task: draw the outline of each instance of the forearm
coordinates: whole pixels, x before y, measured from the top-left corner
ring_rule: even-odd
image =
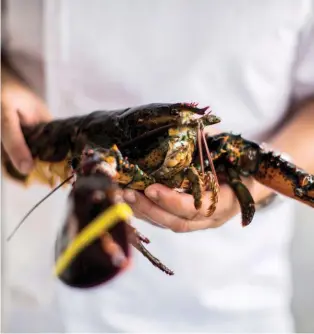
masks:
[[[299,111],[268,143],[276,150],[289,154],[292,158],[294,163],[301,168],[305,169],[308,172],[314,174],[314,98],[305,105]]]
[[[13,84],[17,84],[22,85],[27,87],[29,86],[22,76],[17,71],[12,64],[10,58],[4,48],[2,46],[1,51],[1,83],[2,87],[6,84],[8,83]]]
[[[13,74],[10,69],[7,65],[3,58],[1,60],[1,83],[2,85],[13,79]]]

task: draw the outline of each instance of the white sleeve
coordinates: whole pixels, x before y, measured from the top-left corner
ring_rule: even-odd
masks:
[[[307,12],[305,23],[302,28],[300,32],[296,57],[292,75],[292,88],[291,97],[295,102],[314,96],[314,2],[311,0],[309,9]]]

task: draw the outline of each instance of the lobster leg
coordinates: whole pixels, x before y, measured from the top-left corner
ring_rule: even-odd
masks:
[[[133,164],[124,166],[123,173],[118,173],[120,174],[119,181],[120,184],[124,184],[129,188],[131,188],[137,190],[143,190],[150,185],[156,183],[155,178],[151,177],[141,170],[138,165],[131,165]]]
[[[211,191],[211,204],[207,211],[206,216],[207,217],[209,217],[215,212],[217,203],[218,203],[218,198],[219,184],[218,184],[214,175],[212,172],[208,171],[209,172],[205,172],[205,176],[204,178],[206,186],[206,191],[207,189]]]
[[[202,203],[203,183],[201,178],[198,172],[194,166],[193,166],[189,168],[188,167],[186,174],[186,176],[188,180],[191,184],[191,192],[193,196],[194,200],[194,205],[197,210],[201,209]]]
[[[187,169],[186,176],[187,180],[191,183],[191,193],[194,199],[194,205],[197,210],[201,209],[202,204],[202,200],[204,192],[204,190],[211,190],[211,203],[207,211],[205,216],[208,217],[212,215],[216,209],[216,205],[218,201],[218,186],[215,179],[213,173],[209,172],[211,171],[206,172],[204,178],[201,177],[197,169],[193,166]]]
[[[235,194],[239,202],[241,208],[242,216],[242,226],[244,227],[250,224],[254,216],[255,212],[255,205],[254,200],[251,195],[247,187],[243,183],[240,178],[239,175],[235,169],[228,167],[225,169],[228,177],[228,182]]]
[[[127,158],[124,157],[116,145],[113,145],[109,150],[101,148],[94,149],[101,153],[104,160],[107,164],[111,166],[111,170],[117,171],[116,175],[112,177],[123,187],[131,188],[137,190],[143,190],[151,184],[156,183],[155,179],[144,172],[137,164],[133,164],[129,162]],[[113,172],[112,175],[116,173]],[[104,168],[103,166],[100,168]]]
[[[124,161],[122,165],[122,168],[120,172],[119,170],[119,176],[118,181],[120,185],[137,190],[143,190],[150,185],[156,183],[155,179],[147,174],[143,171],[142,171],[138,165],[133,165],[126,161]]]
[[[156,267],[160,269],[162,271],[169,275],[174,275],[174,272],[167,267],[158,259],[151,254],[144,246],[141,241],[142,238],[138,236],[140,235],[135,228],[129,225],[126,226],[129,228],[129,236],[130,242],[134,248],[135,248],[145,257]]]

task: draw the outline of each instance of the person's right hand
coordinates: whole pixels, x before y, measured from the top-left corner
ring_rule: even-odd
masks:
[[[21,173],[26,175],[32,170],[33,164],[33,160],[30,152],[28,148],[21,130],[21,124],[26,125],[32,125],[44,121],[48,121],[52,118],[48,110],[43,101],[26,86],[16,79],[6,77],[2,82],[1,92],[2,94],[1,98],[2,116],[1,122],[2,140],[3,148],[8,155],[16,169]]]

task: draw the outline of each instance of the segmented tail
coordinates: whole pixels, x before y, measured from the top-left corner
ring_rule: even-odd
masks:
[[[27,186],[36,182],[47,185],[51,188],[55,187],[58,183],[63,181],[70,175],[71,171],[70,163],[73,153],[74,147],[78,145],[77,140],[77,132],[84,117],[72,117],[70,118],[54,120],[46,123],[39,124],[32,126],[26,126],[22,127],[24,137],[34,159],[35,165],[32,171],[29,175],[23,175],[13,165],[8,155],[2,146],[2,164],[4,175],[10,179],[16,181],[25,186]]]

